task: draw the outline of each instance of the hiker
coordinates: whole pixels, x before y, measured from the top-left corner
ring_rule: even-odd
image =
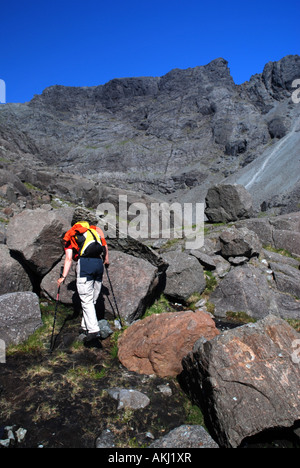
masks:
[[[62,276],[57,282],[59,287],[64,282],[70,270],[73,260],[77,262],[76,269],[76,273],[77,277],[76,282],[78,294],[80,298],[83,312],[81,327],[86,336],[87,341],[100,337],[100,331],[97,318],[95,306],[101,290],[103,271],[103,262],[101,257],[103,254],[105,267],[109,267],[108,247],[102,230],[98,227],[92,226],[86,221],[79,221],[66,233],[63,239],[65,244],[65,261]]]

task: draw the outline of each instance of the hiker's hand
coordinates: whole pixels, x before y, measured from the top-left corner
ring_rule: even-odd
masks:
[[[65,278],[64,277],[60,277],[57,282],[57,285],[60,286],[65,280]]]
[[[104,262],[105,268],[108,269],[110,264],[109,264],[108,260],[107,262]]]

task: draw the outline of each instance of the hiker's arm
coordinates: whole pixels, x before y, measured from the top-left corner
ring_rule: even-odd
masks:
[[[72,249],[68,249],[66,250],[65,251],[65,260],[63,272],[62,277],[58,279],[57,283],[59,285],[64,282],[70,270],[72,263],[73,252]]]
[[[105,251],[104,261],[104,265],[108,266],[109,264],[109,256],[107,243],[104,247]]]
[[[96,228],[97,232],[100,237],[104,251],[102,255],[104,265],[109,266],[109,261],[108,246],[103,232],[102,229],[97,226]]]

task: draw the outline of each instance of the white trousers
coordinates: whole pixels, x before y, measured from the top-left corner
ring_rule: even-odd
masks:
[[[87,277],[80,277],[80,266],[77,270],[77,289],[81,302],[83,314],[81,325],[82,329],[90,333],[95,333],[99,332],[99,328],[98,321],[96,313],[95,305],[101,292],[102,282],[98,280],[90,279]]]

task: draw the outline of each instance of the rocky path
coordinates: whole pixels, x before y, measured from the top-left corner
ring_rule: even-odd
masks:
[[[10,447],[33,448],[39,447],[50,448],[92,448],[106,444],[118,447],[147,447],[156,439],[163,436],[171,430],[186,423],[201,423],[202,414],[198,408],[193,407],[175,379],[164,379],[159,377],[140,375],[125,369],[119,362],[116,356],[116,335],[100,342],[92,342],[89,348],[74,340],[78,335],[78,320],[73,320],[65,325],[56,342],[57,349],[50,355],[48,349],[47,334],[44,338],[44,349],[34,344],[12,352],[7,358],[6,364],[0,364],[0,423],[1,437],[6,438],[5,426],[14,426],[15,431],[20,428],[27,429],[24,441],[11,443]],[[123,389],[123,396],[128,391],[140,392],[149,402],[144,408],[142,403],[134,408],[121,404],[119,399],[114,398],[115,389]],[[110,434],[109,442],[105,442],[105,434]]]
[[[114,329],[114,334],[100,342],[93,342],[87,346],[78,340],[79,319],[70,316],[70,310],[64,310],[59,318],[54,352],[49,354],[49,333],[52,323],[52,310],[50,305],[43,332],[37,341],[28,341],[25,345],[10,349],[6,363],[0,366],[0,439],[7,443],[8,427],[15,438],[8,444],[12,448],[113,448],[180,447],[217,447],[206,428],[203,416],[198,406],[193,405],[177,378],[165,378],[131,372],[121,365],[118,359],[116,345],[120,332]],[[293,431],[286,430],[267,433],[246,441],[243,447],[276,447],[291,448],[299,446],[299,440]],[[236,327],[238,325],[218,320],[217,325],[222,332]],[[22,440],[17,438],[18,433],[23,435]],[[184,439],[188,433],[189,441]]]

